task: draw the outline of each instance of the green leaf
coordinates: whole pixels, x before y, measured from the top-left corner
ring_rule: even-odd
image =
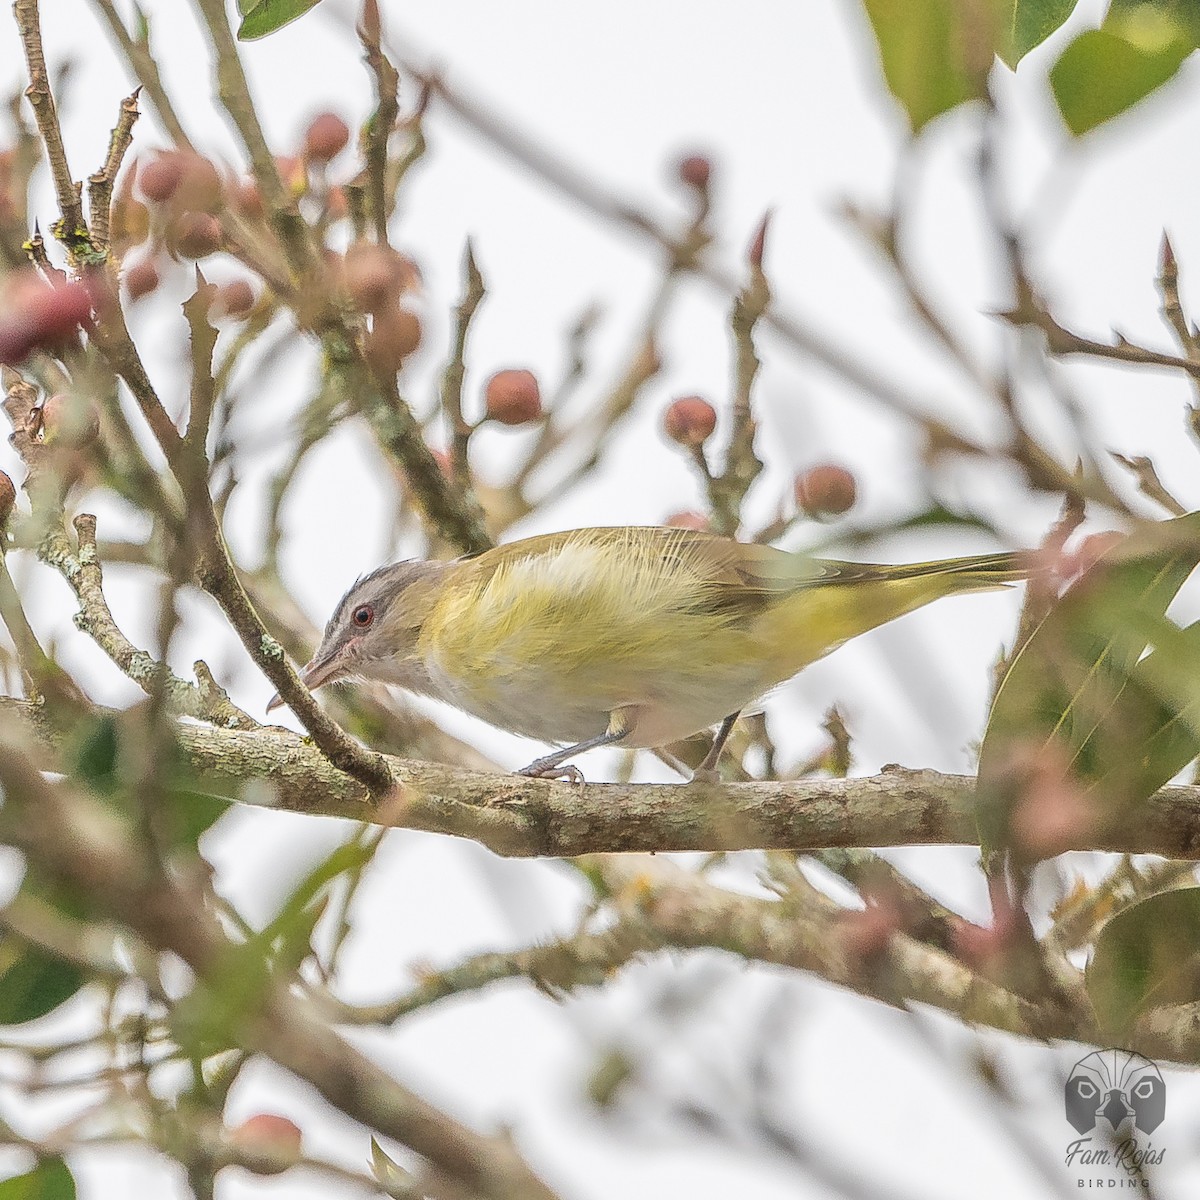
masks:
[[[201,837],[232,807],[234,802],[228,798],[182,789],[173,789],[170,794],[176,817],[171,830],[176,848],[183,847],[195,850]]]
[[[1151,22],[1164,16],[1176,22],[1190,39],[1193,46],[1200,46],[1200,9],[1195,0],[1111,0],[1103,25],[1118,32],[1136,28],[1141,22]]]
[[[117,784],[117,768],[119,752],[119,734],[115,718],[109,715],[103,715],[82,727],[69,760],[71,764],[70,774],[98,794],[110,795]]]
[[[0,1026],[17,1025],[43,1017],[77,993],[86,981],[83,972],[75,965],[53,956],[15,936],[0,936]]]
[[[1148,1008],[1194,1001],[1200,997],[1200,888],[1191,887],[1156,894],[1118,913],[1102,927],[1096,939],[1093,955],[1086,972],[1086,985],[1101,1026],[1107,1035],[1124,1034],[1137,1016]]]
[[[76,1200],[76,1186],[71,1172],[61,1157],[42,1158],[32,1171],[0,1182],[0,1200]]]
[[[985,93],[987,71],[993,58],[994,30],[991,26],[991,0],[877,0],[862,0],[879,47],[882,68],[887,85],[907,113],[914,135],[935,117],[967,101],[983,97]]]
[[[244,41],[256,40],[272,33],[302,16],[315,6],[320,0],[239,0],[238,6],[243,18],[237,33],[238,39]]]
[[[1168,606],[1200,559],[1200,513],[1161,523],[1111,549],[1059,601],[1013,660],[993,704],[980,756],[977,798],[980,835],[985,851],[1007,844],[1010,820],[1023,782],[1012,763],[1043,756],[1069,765],[1071,777],[1096,804],[1098,817],[1109,820],[1126,813],[1200,755],[1200,623],[1182,630],[1165,616]]]
[[[1001,40],[1000,57],[1013,69],[1027,53],[1039,45],[1064,23],[1075,7],[1077,0],[1006,0],[1004,16],[1004,36]]]
[[[142,729],[134,720],[104,714],[82,724],[75,732],[67,756],[69,774],[107,802],[119,814],[132,821],[142,821],[145,816],[141,800],[128,785],[128,776],[135,767]],[[199,789],[174,739],[165,743],[161,756],[154,764],[159,776],[165,781],[167,804],[153,814],[157,833],[166,847],[195,851],[200,837],[228,810],[233,801]],[[124,762],[133,750],[135,764]]]
[[[1072,134],[1078,137],[1123,113],[1169,81],[1194,47],[1194,40],[1178,21],[1144,3],[1135,14],[1098,30],[1084,31],[1068,45],[1050,71],[1050,83],[1063,118]]]

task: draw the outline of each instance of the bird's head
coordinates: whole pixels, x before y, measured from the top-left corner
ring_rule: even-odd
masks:
[[[417,641],[423,624],[437,600],[452,564],[426,561],[406,561],[383,567],[356,582],[344,595],[327,623],[321,642],[308,664],[300,671],[301,680],[312,690],[332,682],[352,678],[375,679],[423,691],[424,671],[417,656]],[[267,705],[268,712],[283,703],[277,694]]]

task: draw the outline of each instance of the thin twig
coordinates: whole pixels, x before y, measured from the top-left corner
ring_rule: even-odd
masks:
[[[74,706],[86,705],[82,694],[61,668],[47,655],[30,624],[22,607],[19,594],[8,570],[2,544],[0,544],[0,620],[8,630],[17,654],[18,661],[29,685],[31,695],[61,698],[65,687],[72,689]]]
[[[712,521],[716,531],[733,536],[741,524],[741,507],[746,495],[764,467],[753,446],[757,429],[751,406],[751,392],[761,364],[754,345],[754,329],[770,305],[771,292],[763,267],[763,247],[769,223],[769,214],[764,216],[754,241],[755,252],[749,256],[749,279],[735,299],[730,318],[735,350],[735,374],[730,433],[721,474],[714,476],[708,472],[701,447],[697,447],[697,458],[704,471],[712,508]]]
[[[231,30],[224,0],[194,0],[202,15],[215,53],[218,91],[221,102],[236,127],[249,156],[254,176],[273,225],[287,254],[292,270],[302,277],[313,275],[319,263],[319,254],[310,229],[304,220],[294,199],[285,188],[276,162],[267,142]]]
[[[1173,516],[1184,516],[1189,510],[1171,495],[1159,478],[1157,471],[1151,459],[1145,456],[1129,456],[1113,451],[1111,457],[1131,472],[1137,480],[1141,493],[1158,504]]]
[[[175,145],[187,150],[193,150],[193,145],[178,116],[162,82],[157,63],[150,49],[148,25],[144,24],[136,39],[130,35],[112,0],[93,0],[105,20],[132,73],[145,89],[161,122]],[[139,14],[137,19],[144,22],[146,18]]]
[[[666,253],[669,262],[686,263],[688,271],[705,280],[727,297],[736,298],[741,286],[735,275],[708,258],[699,257],[688,236],[679,237],[647,213],[606,191],[603,187],[515,130],[515,124],[498,111],[497,106],[469,98],[462,90],[451,86],[443,77],[393,48],[393,58],[407,74],[418,80],[458,118],[555,189],[567,195],[604,220],[618,224],[642,239],[650,241]],[[908,392],[897,383],[895,373],[885,368],[876,369],[865,361],[860,351],[847,349],[805,323],[773,307],[762,315],[762,321],[803,354],[814,359],[868,395],[925,425],[938,408],[926,398]],[[984,446],[970,443],[976,452],[987,453]]]
[[[471,242],[468,238],[464,254],[464,295],[455,310],[455,326],[452,356],[444,371],[441,389],[441,404],[451,429],[450,457],[454,481],[466,496],[470,490],[471,482],[468,454],[470,439],[475,427],[466,421],[463,414],[462,395],[465,372],[466,345],[471,322],[479,305],[486,295],[484,279],[478,268]]]
[[[373,222],[376,242],[383,246],[389,244],[388,227],[391,214],[388,163],[388,150],[392,131],[395,126],[399,111],[398,93],[399,75],[380,47],[380,29],[365,22],[357,29],[366,62],[375,80],[376,108],[367,127],[365,154],[371,217]]]
[[[347,386],[348,397],[358,393],[357,403],[362,409],[379,444],[402,467],[405,478],[423,513],[435,530],[464,552],[477,555],[492,545],[480,507],[451,485],[423,437],[421,427],[410,407],[400,394],[395,375],[384,372],[375,373],[372,383],[363,379],[358,387]]]
[[[15,0],[13,11],[24,48],[30,81],[26,94],[34,110],[36,121],[46,150],[61,217],[54,230],[56,236],[73,256],[90,250],[87,227],[84,218],[81,197],[81,185],[75,182],[68,164],[65,146],[54,100],[50,87],[43,49],[37,0]]]
[[[95,515],[81,514],[75,518],[74,525],[78,538],[78,550],[72,553],[65,536],[53,540],[42,554],[44,561],[56,568],[71,587],[80,605],[75,621],[76,627],[89,635],[123,673],[151,696],[160,679],[170,711],[233,729],[257,729],[260,725],[232,703],[207,672],[207,687],[188,683],[175,675],[161,662],[129,641],[114,619],[104,594],[103,573],[97,545]]]
[[[92,246],[96,251],[107,251],[109,247],[112,191],[125,154],[132,142],[132,129],[139,116],[138,101],[139,88],[122,102],[118,121],[112,132],[108,151],[103,167],[89,177],[88,188]]]

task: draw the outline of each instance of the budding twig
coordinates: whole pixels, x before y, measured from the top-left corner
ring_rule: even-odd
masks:
[[[81,185],[74,180],[68,164],[63,137],[53,96],[50,89],[43,48],[37,0],[15,0],[14,15],[23,43],[30,81],[26,94],[34,110],[36,121],[46,150],[61,216],[54,233],[72,255],[80,251],[90,249],[81,200]]]
[[[118,121],[112,132],[109,148],[103,167],[89,177],[88,186],[92,247],[98,251],[106,251],[109,246],[112,192],[123,158],[132,141],[132,129],[139,116],[138,101],[139,88],[123,101]]]
[[[678,283],[678,268],[668,265],[654,292],[618,375],[604,396],[576,421],[564,416],[561,395],[555,401],[533,445],[512,481],[507,509],[513,521],[538,507],[553,503],[599,466],[613,428],[632,410],[647,385],[663,369],[658,350],[659,335]],[[544,463],[556,457],[561,449],[562,457],[574,460],[568,471],[532,501],[527,495],[529,478]],[[580,340],[594,321],[594,317],[578,324],[572,334],[573,360],[578,361]],[[574,363],[567,380],[574,379]]]
[[[148,36],[131,37],[112,0],[95,0],[95,4],[107,23],[132,73],[145,89],[159,119],[176,146],[193,151],[193,145],[186,132],[163,85],[156,61],[150,50]]]
[[[470,438],[475,428],[463,418],[462,393],[465,374],[466,345],[471,321],[486,292],[485,282],[476,262],[471,241],[467,240],[464,256],[464,295],[455,311],[455,330],[452,356],[444,371],[441,389],[441,404],[451,428],[450,459],[454,481],[465,495],[470,495],[471,481],[468,457]]]
[[[359,403],[381,448],[398,462],[412,491],[426,517],[438,532],[466,553],[480,553],[492,545],[479,505],[450,484],[424,438],[420,425],[408,404],[400,394],[395,375],[387,372],[373,372],[373,382],[361,381]]]
[[[358,31],[366,62],[375,79],[376,109],[367,128],[365,154],[371,215],[377,242],[383,246],[389,243],[388,228],[392,206],[388,175],[388,152],[391,134],[399,113],[398,91],[399,75],[380,47],[380,29],[377,23],[363,21]]]
[[[96,537],[96,516],[81,513],[73,522],[78,538],[78,549],[73,554],[64,536],[43,559],[59,570],[76,595],[80,607],[75,619],[76,626],[92,638],[124,674],[151,695],[162,678],[162,692],[169,712],[233,729],[257,729],[260,725],[231,702],[223,690],[215,682],[203,661],[196,664],[198,683],[192,684],[178,677],[161,662],[129,641],[114,619],[104,594],[103,573]]]
[[[1112,458],[1130,471],[1138,481],[1139,491],[1148,498],[1154,501],[1174,516],[1183,516],[1189,511],[1169,492],[1161,481],[1152,460],[1145,456],[1129,456],[1113,451]]]
[[[761,365],[754,343],[755,327],[770,305],[771,292],[763,267],[763,251],[770,213],[764,216],[754,239],[749,260],[749,280],[737,294],[731,310],[730,321],[735,347],[735,373],[731,429],[722,471],[714,477],[705,469],[712,508],[713,525],[717,532],[733,536],[741,523],[741,507],[746,495],[764,467],[753,446],[757,428],[751,406],[751,391]],[[697,448],[697,457],[703,463],[702,449]]]
[[[312,275],[318,269],[319,257],[311,230],[301,215],[295,201],[289,196],[265,137],[231,30],[223,0],[195,0],[203,16],[215,54],[219,98],[237,129],[250,160],[254,176],[273,224],[287,254],[292,270],[301,277]]]

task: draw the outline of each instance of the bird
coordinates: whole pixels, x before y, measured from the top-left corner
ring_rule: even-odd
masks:
[[[831,560],[698,530],[650,526],[578,528],[521,539],[454,561],[406,560],[381,567],[356,581],[340,600],[300,678],[312,690],[339,680],[375,680],[436,698],[502,729],[559,747],[518,772],[527,776],[583,780],[571,758],[600,746],[656,749],[716,726],[712,747],[693,778],[714,780],[720,754],[741,709],[852,638],[944,596],[1001,587],[1030,575],[1024,554],[1001,553],[903,565],[888,565]],[[276,694],[267,711],[283,702]]]

